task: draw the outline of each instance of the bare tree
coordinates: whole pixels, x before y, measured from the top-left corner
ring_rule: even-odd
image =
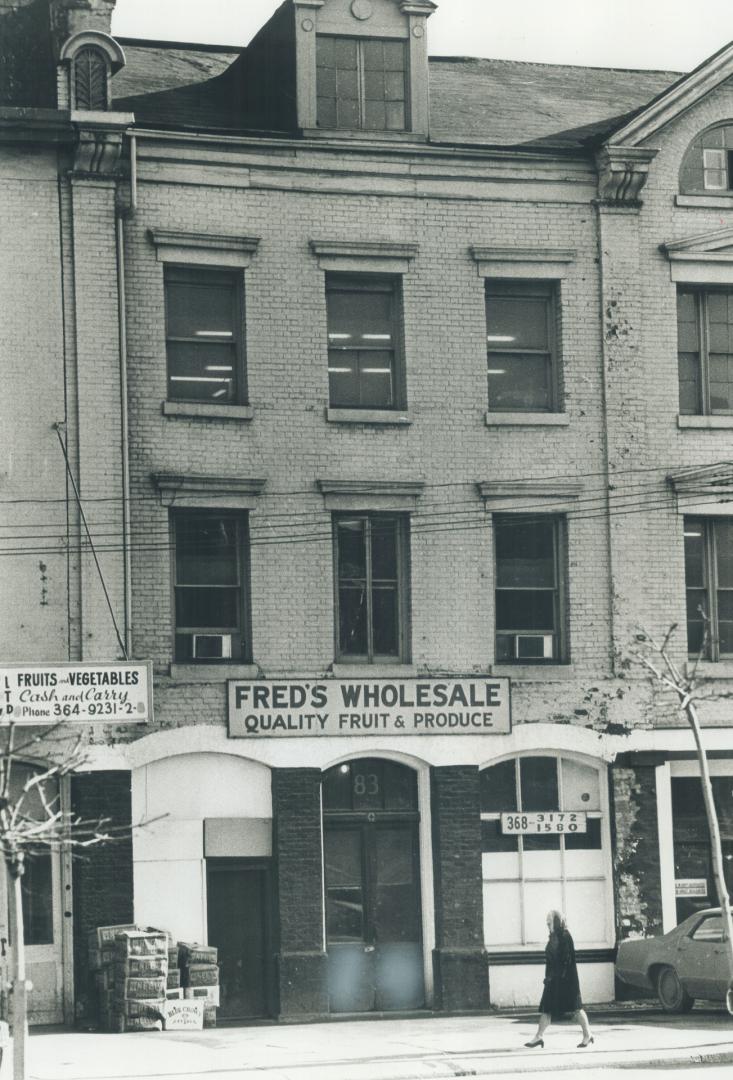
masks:
[[[637,645],[631,652],[632,661],[642,666],[652,677],[658,686],[673,693],[677,699],[678,708],[683,712],[692,731],[695,742],[700,769],[702,789],[710,837],[713,871],[720,906],[728,957],[728,986],[726,1000],[728,1010],[733,1016],[733,921],[728,890],[725,878],[720,831],[706,752],[703,742],[696,702],[701,683],[698,679],[699,663],[706,653],[709,636],[709,620],[701,610],[705,626],[705,631],[699,653],[689,672],[683,670],[673,658],[670,644],[677,628],[677,623],[671,626],[660,642],[643,629],[637,636]]]
[[[29,984],[27,979],[22,894],[22,883],[29,859],[48,852],[63,850],[75,852],[130,836],[130,826],[114,826],[109,819],[86,820],[61,806],[61,779],[85,766],[83,731],[69,737],[69,726],[59,724],[42,730],[21,728],[12,723],[0,727],[0,848],[6,869],[9,905],[9,936],[11,945],[10,1014],[13,1036],[13,1080],[26,1080],[27,1025]]]

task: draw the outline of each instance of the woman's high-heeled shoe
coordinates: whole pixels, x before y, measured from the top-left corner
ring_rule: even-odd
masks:
[[[583,1040],[579,1045],[578,1043],[578,1048],[584,1048],[594,1043],[594,1036],[591,1035],[587,1040]]]
[[[527,1047],[532,1048],[538,1047],[544,1048],[544,1042],[543,1038],[538,1038],[523,1044]]]

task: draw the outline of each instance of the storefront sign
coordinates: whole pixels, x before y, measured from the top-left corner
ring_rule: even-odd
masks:
[[[675,879],[675,897],[690,897],[705,898],[708,894],[708,884],[706,879]]]
[[[140,723],[152,719],[152,681],[149,664],[121,662],[116,664],[72,663],[0,666],[0,723],[16,723],[30,725],[66,723]]]
[[[585,812],[564,812],[546,811],[544,812],[517,812],[501,814],[501,830],[503,834],[517,835],[536,834],[587,833],[587,818]]]
[[[444,679],[266,680],[228,682],[229,735],[236,738],[314,736],[507,734],[511,731],[509,679],[505,678],[448,678]]]

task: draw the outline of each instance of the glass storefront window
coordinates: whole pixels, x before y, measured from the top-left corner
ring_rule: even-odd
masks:
[[[589,946],[607,945],[611,931],[608,895],[610,860],[603,822],[603,775],[601,769],[569,757],[548,754],[518,756],[485,768],[480,777],[484,896],[485,940],[486,948],[543,948],[546,938],[545,914],[550,907],[565,911],[577,944]],[[580,810],[586,814],[586,832],[548,835],[506,834],[502,831],[501,814]]]

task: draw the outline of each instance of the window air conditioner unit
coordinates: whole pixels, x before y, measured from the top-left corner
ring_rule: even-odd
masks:
[[[515,659],[552,659],[554,654],[554,634],[517,634],[514,639],[515,653]]]
[[[194,659],[229,659],[232,655],[232,636],[227,634],[193,634],[192,639],[192,651]]]

